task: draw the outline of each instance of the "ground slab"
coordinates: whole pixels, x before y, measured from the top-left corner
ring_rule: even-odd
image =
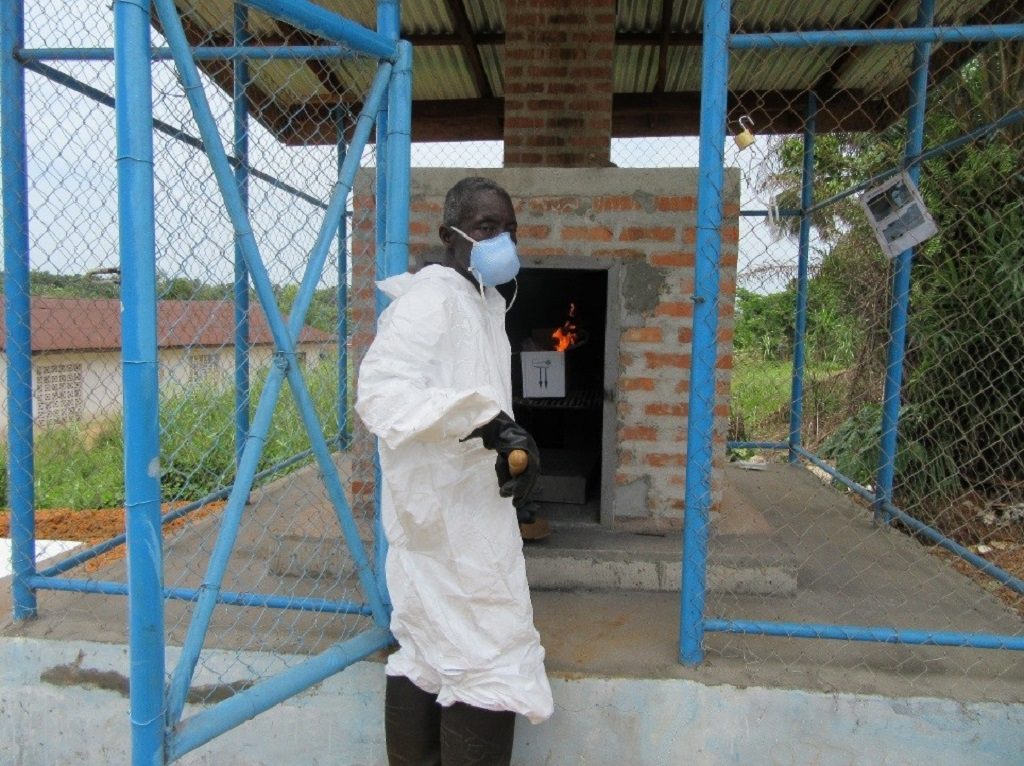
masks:
[[[990,764],[1019,763],[1024,747],[1024,666],[1019,652],[747,636],[707,633],[705,661],[695,668],[679,664],[679,591],[580,589],[536,589],[532,598],[557,704],[556,717],[539,727],[519,722],[516,764],[811,763]],[[706,604],[708,617],[961,630],[1020,636],[1021,619],[987,592],[903,536],[871,525],[870,515],[796,466],[773,466],[767,471],[726,472],[743,514],[724,515],[711,554],[783,551],[796,568],[796,589],[780,597],[737,592],[711,593]],[[39,594],[39,619],[17,624],[0,621],[0,764],[127,763],[128,729],[123,677],[127,670],[125,598],[46,591]],[[382,763],[381,724],[382,665],[379,657],[359,664],[208,745],[184,763],[253,764]],[[222,608],[215,613],[200,675],[219,665],[218,685],[246,679],[232,674],[316,653],[368,623],[367,618],[273,613],[266,610]],[[262,526],[240,536],[244,566],[235,568],[233,587],[320,595],[325,584],[271,570]],[[165,563],[169,580],[188,584],[208,542],[209,518],[183,532],[168,549]],[[671,558],[679,539],[634,529],[635,557]],[[168,642],[180,646],[190,609],[184,602],[167,603]],[[250,515],[282,504],[279,487],[255,497]],[[315,537],[302,514],[290,513],[284,535]],[[572,549],[568,528],[563,528],[541,543]],[[10,586],[0,580],[0,613],[10,615]],[[123,583],[123,561],[96,575]],[[351,584],[333,582],[342,598]]]
[[[998,766],[1019,764],[1024,747],[1024,704],[970,703],[923,697],[904,698],[703,683],[685,679],[638,679],[553,672],[550,678],[556,706],[551,720],[535,726],[519,720],[512,764],[586,764],[593,766],[688,764],[918,764],[930,766]],[[102,765],[130,762],[129,720],[125,685],[116,682],[128,665],[124,645],[17,638],[0,638],[0,762],[13,766]],[[315,766],[321,764],[376,766],[386,764],[383,736],[383,664],[365,660],[182,757],[180,764],[230,766]],[[224,667],[262,662],[262,657],[231,652],[220,658]],[[76,683],[58,671],[70,667],[94,683]],[[231,680],[223,675],[197,682]],[[189,705],[186,716],[201,709]]]

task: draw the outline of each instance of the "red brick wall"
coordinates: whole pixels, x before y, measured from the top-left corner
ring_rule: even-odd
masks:
[[[512,194],[519,224],[519,251],[525,267],[579,268],[582,262],[608,267],[618,281],[609,280],[610,312],[618,329],[614,471],[602,489],[613,494],[614,517],[680,519],[683,509],[689,374],[693,315],[696,172],[692,170],[542,169],[463,170],[459,169],[414,169],[410,216],[410,244],[413,257],[421,262],[440,250],[437,235],[444,192],[462,176],[479,174],[495,178]],[[715,409],[717,467],[724,461],[732,354],[733,311],[738,235],[738,180],[729,175],[721,268],[718,386]],[[364,287],[373,276],[367,259],[353,268],[362,330],[368,313],[372,317],[372,296]],[[372,243],[372,229],[356,225],[356,239]],[[356,196],[356,210],[372,203],[372,198]],[[357,346],[369,338],[361,331]]]
[[[615,23],[615,0],[598,0],[585,3],[568,3],[563,0],[507,0],[504,57],[504,167],[542,166],[555,167],[598,167],[608,165],[610,159]]]

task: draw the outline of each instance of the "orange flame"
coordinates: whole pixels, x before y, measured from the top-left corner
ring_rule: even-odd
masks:
[[[551,337],[555,340],[555,351],[564,352],[577,341],[578,337],[577,330],[577,326],[574,320],[576,308],[574,303],[570,303],[568,316],[561,326],[553,332]]]

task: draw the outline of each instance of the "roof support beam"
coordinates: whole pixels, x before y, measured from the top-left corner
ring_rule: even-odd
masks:
[[[665,93],[667,75],[668,57],[671,35],[671,25],[673,13],[673,0],[662,0],[662,9],[658,64],[656,80],[653,87],[655,93]]]
[[[644,94],[618,94],[613,97],[612,135],[617,138],[698,135],[700,92],[682,93]],[[502,140],[504,107],[503,98],[418,101],[413,102],[413,136],[416,141]],[[817,117],[820,131],[847,131],[875,129],[898,118],[903,104],[893,99],[872,99],[862,92],[828,91],[820,94],[823,105]],[[805,116],[803,107],[806,91],[772,91],[758,94],[757,106],[752,110],[735,95],[729,97],[729,112],[750,114],[763,133],[792,133],[801,131]],[[290,133],[282,137],[288,144],[326,143],[319,133],[332,105],[308,103],[292,112]]]
[[[446,5],[454,23],[458,40],[469,65],[480,98],[492,98],[494,94],[484,68],[477,43],[472,31],[462,0],[446,0]]]

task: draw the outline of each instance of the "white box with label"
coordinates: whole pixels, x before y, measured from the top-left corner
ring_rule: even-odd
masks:
[[[521,355],[523,390],[523,398],[564,398],[566,393],[565,386],[565,354],[557,351],[523,351]]]

